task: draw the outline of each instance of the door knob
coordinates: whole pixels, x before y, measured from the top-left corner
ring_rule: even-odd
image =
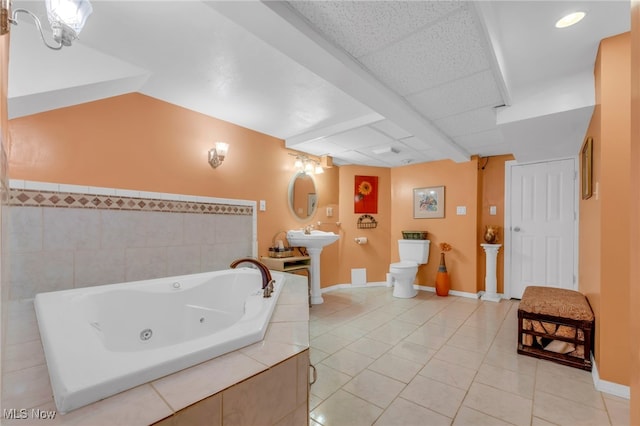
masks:
[[[516,232],[519,232],[521,230],[519,226],[518,228],[517,226],[512,229]]]

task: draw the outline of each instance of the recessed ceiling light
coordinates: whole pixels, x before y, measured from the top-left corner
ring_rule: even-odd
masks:
[[[560,19],[555,23],[555,28],[565,28],[573,25],[577,23],[582,20],[586,16],[586,12],[579,11],[568,14]]]

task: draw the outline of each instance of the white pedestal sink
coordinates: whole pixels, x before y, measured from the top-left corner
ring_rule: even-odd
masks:
[[[323,299],[321,295],[320,280],[320,255],[324,247],[335,242],[339,239],[339,235],[332,232],[327,232],[316,230],[312,230],[308,235],[302,230],[291,230],[287,232],[287,239],[290,245],[296,247],[306,247],[310,257],[311,271],[310,270],[311,290],[311,304],[323,304]]]

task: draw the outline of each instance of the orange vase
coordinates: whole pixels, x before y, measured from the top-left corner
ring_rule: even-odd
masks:
[[[445,259],[445,253],[441,251],[441,256],[435,283],[436,293],[439,296],[448,296],[450,288],[450,278],[446,268]]]

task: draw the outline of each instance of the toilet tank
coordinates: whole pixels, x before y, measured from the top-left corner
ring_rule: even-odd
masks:
[[[400,261],[411,261],[416,262],[419,264],[425,264],[428,262],[429,254],[430,240],[400,239],[402,240],[398,240]]]

